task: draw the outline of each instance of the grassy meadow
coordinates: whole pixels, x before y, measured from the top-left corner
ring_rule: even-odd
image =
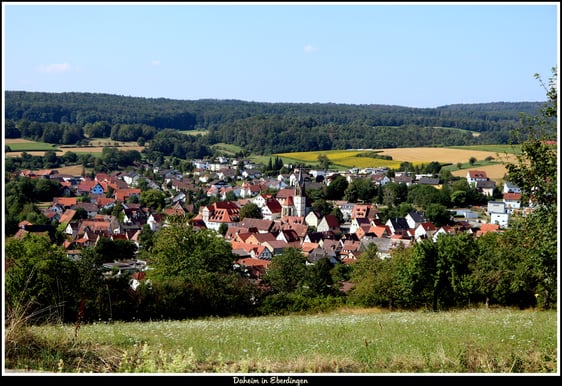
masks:
[[[20,152],[26,152],[30,153],[35,152],[44,152],[48,151],[63,152],[58,145],[41,142],[37,142],[23,139],[4,139],[4,144],[10,147],[10,152],[6,152],[6,154],[10,154],[12,152],[19,156]]]
[[[482,308],[443,312],[391,312],[378,309],[345,309],[321,314],[173,321],[94,323],[77,326],[60,324],[20,328],[6,327],[6,368],[61,373],[307,373],[401,374],[406,373],[528,373],[551,374],[558,372],[557,311],[547,311]]]

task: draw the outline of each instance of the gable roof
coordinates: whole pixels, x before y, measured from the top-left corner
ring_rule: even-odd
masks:
[[[76,210],[72,209],[66,209],[61,216],[58,223],[67,225],[72,219],[76,213]]]
[[[335,229],[339,228],[339,222],[336,216],[331,214],[326,214],[321,221],[321,223],[323,222],[331,229]]]
[[[522,196],[522,194],[520,193],[504,193],[503,196],[503,200],[506,201],[520,201]]]
[[[488,179],[487,175],[485,171],[477,170],[470,170],[467,172],[467,176],[471,179]]]
[[[54,197],[53,199],[53,203],[58,204],[66,208],[72,207],[72,206],[77,204],[77,198],[75,197]]]
[[[414,222],[418,223],[422,223],[427,221],[423,213],[421,213],[414,211],[412,211],[407,214]]]
[[[489,232],[497,232],[501,229],[500,228],[499,224],[495,224],[485,223],[486,224],[481,224],[480,229],[476,232],[476,236],[480,236]]]
[[[388,219],[388,222],[390,222],[395,231],[400,230],[407,230],[409,229],[409,225],[404,217],[393,217]]]
[[[238,222],[237,226],[247,228],[255,228],[259,231],[264,232],[270,232],[275,230],[275,222],[271,220],[263,219],[252,218],[246,217]]]

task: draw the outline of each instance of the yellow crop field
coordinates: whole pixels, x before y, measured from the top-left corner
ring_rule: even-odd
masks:
[[[504,178],[507,171],[501,162],[513,162],[516,156],[509,154],[470,149],[439,148],[425,147],[423,148],[403,148],[381,149],[349,150],[281,153],[275,155],[285,159],[305,162],[313,164],[317,164],[319,155],[325,155],[333,164],[351,168],[386,167],[397,170],[402,162],[410,162],[414,165],[427,164],[431,162],[438,162],[443,164],[467,164],[473,156],[477,161],[482,161],[491,156],[497,164],[485,165],[476,165],[468,170],[465,165],[462,169],[452,171],[452,175],[464,177],[470,169],[485,171],[490,179],[498,181]],[[392,157],[392,160],[362,156],[367,154]]]
[[[388,160],[370,157],[369,155],[382,154],[371,150],[334,150],[330,151],[303,152],[285,153],[276,154],[276,156],[297,161],[302,161],[308,163],[317,163],[320,155],[326,156],[332,164],[334,164],[351,168],[355,167],[360,168],[370,168],[387,167],[392,169],[399,168],[401,161],[393,160]]]
[[[448,163],[455,164],[459,162],[464,163],[468,162],[472,156],[478,160],[483,160],[491,156],[497,161],[505,160],[506,156],[505,154],[498,154],[495,152],[466,149],[442,148],[437,148],[425,147],[423,148],[403,148],[381,149],[379,154],[391,156],[393,160],[399,160],[403,161],[428,163],[434,161],[442,163]],[[509,160],[513,160],[513,155],[508,155]]]
[[[433,161],[455,164],[459,163],[466,164],[473,156],[477,160],[484,160],[488,157],[493,157],[494,161],[500,162],[496,164],[481,166],[477,165],[468,169],[463,168],[459,170],[451,171],[452,175],[461,177],[465,177],[468,170],[478,170],[486,172],[488,178],[497,182],[504,179],[507,172],[503,162],[515,162],[515,155],[511,154],[500,153],[467,149],[435,148],[395,148],[393,149],[384,149],[380,154],[392,156],[393,160],[398,160],[413,162],[422,162],[427,163]]]

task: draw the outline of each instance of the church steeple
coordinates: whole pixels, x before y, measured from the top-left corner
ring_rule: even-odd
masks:
[[[302,168],[299,168],[299,172],[297,180],[295,184],[295,196],[304,196],[304,182],[302,178]]]
[[[299,217],[304,217],[306,214],[306,201],[305,186],[304,181],[302,175],[302,168],[299,168],[298,178],[295,184],[295,194],[293,198],[294,206],[296,211],[295,215]]]

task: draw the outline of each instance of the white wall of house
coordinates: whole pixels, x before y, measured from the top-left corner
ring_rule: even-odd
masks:
[[[488,204],[487,210],[489,214],[496,213],[504,213],[506,212],[505,207],[505,203],[503,202],[493,201],[495,202],[489,201]]]
[[[507,213],[491,213],[491,217],[490,222],[492,224],[497,224],[502,228],[504,228],[508,227],[509,220],[509,216],[511,216]]]

